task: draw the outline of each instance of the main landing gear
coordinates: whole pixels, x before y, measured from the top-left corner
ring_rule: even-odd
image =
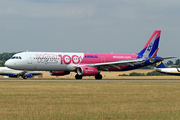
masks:
[[[97,74],[96,76],[95,74],[95,79],[97,80],[101,80],[102,79],[102,75],[101,74]]]
[[[75,76],[76,79],[82,79],[82,76],[77,74]]]
[[[97,80],[101,80],[102,79],[102,75],[101,74],[97,74],[96,76],[95,74],[95,79]],[[75,77],[77,79],[82,79],[82,75],[80,75],[76,74]]]

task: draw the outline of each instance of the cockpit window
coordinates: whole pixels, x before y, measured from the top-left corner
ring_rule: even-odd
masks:
[[[19,56],[14,56],[12,57],[10,58],[12,59],[23,59]]]

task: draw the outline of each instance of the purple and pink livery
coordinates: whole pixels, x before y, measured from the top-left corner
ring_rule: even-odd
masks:
[[[135,54],[118,54],[86,53],[82,53],[60,52],[24,52],[15,54],[12,58],[7,61],[6,61],[5,65],[10,68],[14,69],[28,71],[26,70],[41,71],[48,71],[52,75],[59,75],[59,76],[68,74],[71,72],[75,72],[77,73],[75,77],[77,79],[82,79],[83,76],[95,76],[95,79],[102,79],[102,75],[99,73],[102,71],[122,71],[131,70],[139,68],[153,64],[163,60],[173,58],[173,57],[164,58],[157,56],[158,48],[159,50],[158,46],[160,38],[161,31],[160,30],[156,30],[152,35],[143,48],[139,53]]]

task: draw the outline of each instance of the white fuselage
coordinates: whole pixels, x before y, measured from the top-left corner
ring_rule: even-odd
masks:
[[[21,74],[22,76],[23,72],[25,74],[23,70],[17,70],[11,69],[7,67],[0,67],[0,75],[9,76],[11,74],[16,75],[20,75]],[[43,73],[40,71],[26,71],[26,74],[39,75]]]
[[[114,65],[110,65],[108,64],[114,62],[126,61],[125,60],[129,63],[130,62],[126,60],[130,60],[137,59],[138,55],[136,54],[113,54],[85,53],[74,53],[52,52],[24,52],[16,54],[12,57],[12,58],[7,61],[6,61],[5,65],[10,68],[14,69],[19,70],[46,71],[75,71],[79,65],[80,66],[87,65],[92,66],[96,64],[103,64],[108,63],[107,65],[109,65],[108,68],[110,70],[121,70],[127,66],[128,65],[124,64],[121,66]],[[104,67],[103,65],[99,67]]]
[[[167,73],[176,73],[180,73],[179,70],[180,72],[180,69],[178,68],[156,68],[156,71]]]
[[[20,53],[16,54],[15,58],[14,59],[10,59],[7,61],[6,61],[5,65],[9,67],[9,68],[21,70],[31,70],[36,71],[34,70],[49,71],[60,71],[60,70],[64,71],[69,70],[67,71],[72,71],[76,68],[75,66],[81,62],[84,55],[83,53],[67,53],[45,52],[22,52],[24,53]],[[22,59],[19,59],[20,58]]]
[[[22,70],[15,70],[5,67],[0,67],[0,74],[2,74],[15,73],[16,74],[22,72]]]

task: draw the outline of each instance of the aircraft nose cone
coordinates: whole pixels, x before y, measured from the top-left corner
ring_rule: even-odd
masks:
[[[7,60],[4,65],[7,67],[8,67],[8,63],[9,64]]]
[[[11,63],[8,59],[5,63],[5,66],[8,67],[12,67],[13,63],[12,65],[12,61]]]

